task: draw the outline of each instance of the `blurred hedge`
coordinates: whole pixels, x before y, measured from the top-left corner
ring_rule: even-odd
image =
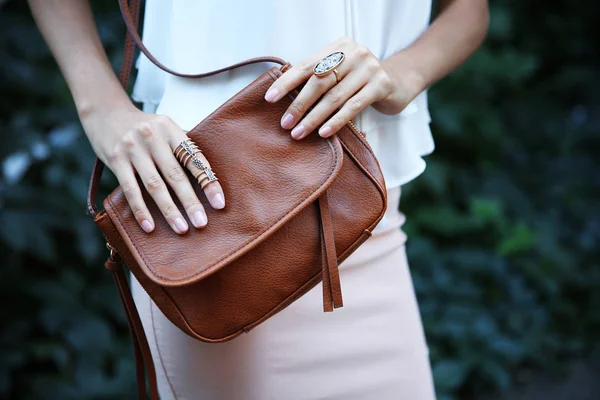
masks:
[[[501,392],[522,381],[526,370],[560,371],[566,361],[583,357],[594,349],[600,336],[600,276],[598,242],[600,237],[599,186],[600,87],[597,24],[600,6],[598,2],[525,1],[493,1],[491,31],[484,47],[466,65],[430,90],[430,104],[437,148],[424,175],[404,188],[402,210],[408,215],[409,255],[431,352],[439,399],[488,398],[491,392]],[[93,154],[81,131],[68,90],[34,26],[23,2],[9,2],[0,9],[0,158],[0,248],[3,262],[0,271],[1,330],[0,335],[0,399],[70,399],[133,398],[133,362],[125,321],[110,276],[101,265],[105,252],[101,237],[84,211],[85,193]],[[116,67],[123,31],[114,3],[96,1],[97,17],[103,39]]]

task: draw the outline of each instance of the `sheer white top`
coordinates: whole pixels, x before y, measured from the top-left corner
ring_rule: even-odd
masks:
[[[155,57],[178,72],[189,73],[205,72],[227,66],[248,58],[266,55],[278,56],[294,64],[315,52],[325,45],[345,35],[366,46],[380,59],[384,59],[413,43],[428,27],[431,9],[431,0],[306,0],[298,1],[276,0],[147,0],[143,32],[144,43]],[[167,114],[185,129],[190,129],[220,105],[272,65],[266,63],[248,66],[206,78],[196,80],[175,77],[160,70],[143,55],[137,59],[138,75],[134,87],[133,98],[137,101],[156,105],[158,114]],[[418,176],[426,168],[422,156],[433,152],[434,144],[429,126],[430,120],[427,104],[427,93],[423,92],[398,115],[385,115],[368,106],[356,119],[356,125],[364,132],[380,162],[388,189],[399,186]]]

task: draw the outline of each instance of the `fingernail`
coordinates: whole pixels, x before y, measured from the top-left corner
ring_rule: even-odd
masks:
[[[153,229],[153,224],[149,221],[148,220],[144,220],[141,225],[142,228],[145,232],[150,233]]]
[[[188,228],[188,226],[186,222],[180,217],[175,220],[175,227],[180,233],[184,233]]]
[[[197,211],[194,215],[193,220],[194,218],[194,225],[197,227],[202,227],[206,225],[207,223],[207,219],[205,215],[202,211]]]
[[[276,99],[279,93],[277,89],[275,88],[270,88],[265,95],[265,100],[272,102]]]
[[[303,135],[305,131],[305,127],[302,125],[297,125],[291,132],[291,134],[294,139],[299,139]]]
[[[288,113],[286,113],[282,120],[281,124],[284,129],[289,129],[293,126],[294,118],[292,114]]]
[[[221,193],[217,193],[213,198],[213,203],[216,209],[221,209],[225,207],[225,201],[223,196]]]
[[[319,132],[318,132],[321,137],[326,137],[331,134],[332,130],[329,126],[322,126],[319,130]]]

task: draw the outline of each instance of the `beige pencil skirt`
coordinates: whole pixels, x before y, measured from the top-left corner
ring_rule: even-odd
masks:
[[[164,316],[132,276],[132,290],[150,345],[157,373],[161,399],[200,400],[430,400],[435,398],[426,343],[405,252],[405,234],[400,230],[405,216],[398,211],[400,192],[399,188],[389,190],[389,206],[384,219],[367,241],[339,266],[345,306],[328,314],[322,311],[322,288],[320,284],[287,308],[246,334],[226,343],[213,344],[201,342],[184,334]]]

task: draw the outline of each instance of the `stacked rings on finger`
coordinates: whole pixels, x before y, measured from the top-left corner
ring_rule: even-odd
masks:
[[[210,183],[214,181],[217,181],[218,179],[214,173],[210,168],[206,168],[201,171],[201,172],[197,174],[195,178],[196,178],[202,188],[203,188]]]
[[[191,161],[200,171],[195,177],[202,189],[211,183],[218,180],[215,174],[210,167],[201,161],[196,155],[202,152],[197,145],[193,142],[191,138],[186,138],[175,148],[174,153],[176,157],[184,167],[188,168],[188,163]]]

